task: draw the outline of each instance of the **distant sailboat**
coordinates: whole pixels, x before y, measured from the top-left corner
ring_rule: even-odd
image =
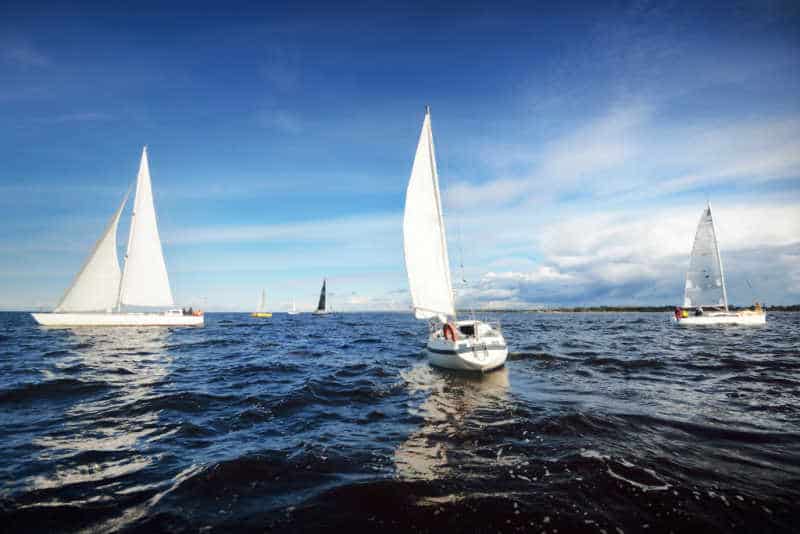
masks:
[[[121,215],[128,198],[127,193],[106,227],[83,266],[52,313],[32,313],[33,318],[42,326],[198,326],[204,323],[202,312],[187,313],[179,309],[162,312],[139,312],[123,311],[123,307],[169,308],[174,306],[156,220],[146,146],[141,157],[124,268],[121,273],[117,253],[117,230]]]
[[[689,268],[686,274],[684,300],[683,308],[676,308],[674,318],[678,325],[703,325],[726,324],[752,325],[765,324],[766,314],[757,303],[754,310],[735,312],[729,311],[727,292],[721,257],[717,240],[715,227],[711,211],[710,204],[708,204],[699,221],[691,254]]]
[[[403,227],[405,262],[416,319],[429,319],[431,328],[426,350],[432,365],[460,370],[488,371],[504,365],[508,352],[506,343],[499,329],[481,321],[476,320],[456,321],[456,314],[438,180],[429,109],[427,107],[406,194]]]
[[[326,279],[324,279],[319,298],[317,309],[313,313],[316,315],[326,315],[330,313],[327,305],[326,284]]]
[[[258,318],[268,318],[272,317],[272,313],[266,311],[266,292],[262,289],[261,295],[260,299],[259,304],[255,312],[251,313],[251,317]]]
[[[292,305],[288,312],[287,311],[288,315],[295,315],[299,314],[299,313],[296,308],[295,302],[293,299],[292,304]]]

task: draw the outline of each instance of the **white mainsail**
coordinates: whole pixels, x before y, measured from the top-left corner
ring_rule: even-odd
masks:
[[[403,227],[405,264],[416,318],[425,319],[436,317],[443,321],[450,317],[455,317],[455,309],[445,231],[443,220],[430,117],[430,112],[427,108],[406,193]]]
[[[83,266],[77,275],[54,311],[65,312],[107,311],[112,309],[117,303],[121,274],[117,254],[117,230],[120,217],[128,198],[128,192],[108,223],[103,234],[98,240]]]
[[[157,225],[146,146],[142,154],[138,176],[126,258],[119,295],[119,305],[165,307],[174,306]]]
[[[256,312],[264,312],[266,307],[266,295],[265,290],[262,289],[262,290],[258,306],[256,310]]]
[[[699,221],[692,250],[689,268],[686,274],[684,303],[684,307],[713,306],[718,306],[728,310],[728,303],[723,270],[710,205],[708,204]]]

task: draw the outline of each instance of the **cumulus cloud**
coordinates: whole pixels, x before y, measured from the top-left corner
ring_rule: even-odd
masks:
[[[486,272],[468,291],[460,292],[464,300],[485,305],[505,298],[511,302],[546,303],[666,303],[678,301],[682,291],[683,279],[702,205],[679,205],[652,210],[634,209],[622,211],[592,213],[568,217],[539,227],[531,248],[540,254],[539,264],[527,271]],[[800,296],[800,204],[789,202],[762,202],[757,204],[733,203],[713,208],[732,302],[747,304],[753,296],[773,302],[795,302]]]

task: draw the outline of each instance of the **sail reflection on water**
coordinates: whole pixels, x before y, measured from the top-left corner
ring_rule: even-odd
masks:
[[[489,458],[476,454],[474,449],[463,443],[469,435],[479,435],[482,429],[503,419],[497,417],[498,412],[505,412],[508,408],[509,381],[507,368],[480,375],[471,375],[436,369],[426,365],[418,365],[403,375],[411,394],[421,391],[429,392],[428,398],[411,414],[421,416],[424,420],[422,427],[415,431],[395,450],[394,459],[397,473],[400,478],[412,480],[430,480],[446,478],[452,475],[466,476],[461,469],[467,464],[494,462],[494,458]],[[457,454],[458,462],[453,460]]]
[[[170,332],[165,329],[116,329],[98,328],[65,330],[64,335],[69,336],[71,345],[78,347],[72,358],[63,358],[57,366],[63,368],[80,368],[79,381],[97,388],[98,394],[67,408],[61,424],[45,435],[32,440],[32,444],[38,451],[39,459],[57,467],[55,471],[38,474],[21,483],[31,489],[57,488],[75,484],[102,483],[146,469],[158,461],[158,457],[147,452],[149,445],[163,430],[163,426],[158,420],[158,410],[141,410],[140,406],[157,397],[156,387],[168,377],[172,359],[167,352],[167,343]],[[131,456],[131,451],[139,452]]]

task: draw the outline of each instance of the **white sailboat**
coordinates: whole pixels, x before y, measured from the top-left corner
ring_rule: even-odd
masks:
[[[416,318],[430,320],[430,333],[426,347],[430,363],[435,366],[459,370],[488,371],[503,366],[507,358],[508,348],[499,327],[477,320],[467,320],[457,321],[442,211],[430,116],[430,110],[427,106],[406,195],[403,228],[405,264]]]
[[[300,313],[297,311],[295,301],[293,299],[291,307],[287,313],[289,315],[296,315]]]
[[[41,325],[62,327],[73,326],[198,326],[204,323],[202,312],[187,313],[179,309],[155,312],[143,312],[123,311],[123,307],[170,308],[174,306],[156,220],[146,146],[142,153],[137,181],[124,268],[121,273],[117,253],[117,229],[122,212],[128,198],[127,194],[106,227],[83,266],[52,313],[32,313],[33,318]]]
[[[708,203],[698,224],[690,260],[689,268],[686,274],[684,300],[683,308],[676,307],[674,317],[676,323],[683,326],[696,325],[713,325],[722,324],[753,325],[766,324],[766,314],[756,302],[755,310],[730,311],[729,308],[723,267],[710,205]]]
[[[272,317],[272,313],[266,311],[266,292],[262,288],[262,290],[258,306],[255,312],[251,313],[251,317],[258,318],[268,318]]]
[[[321,290],[317,309],[312,313],[315,315],[327,315],[331,313],[328,307],[327,302],[326,279],[323,279],[323,284]]]

